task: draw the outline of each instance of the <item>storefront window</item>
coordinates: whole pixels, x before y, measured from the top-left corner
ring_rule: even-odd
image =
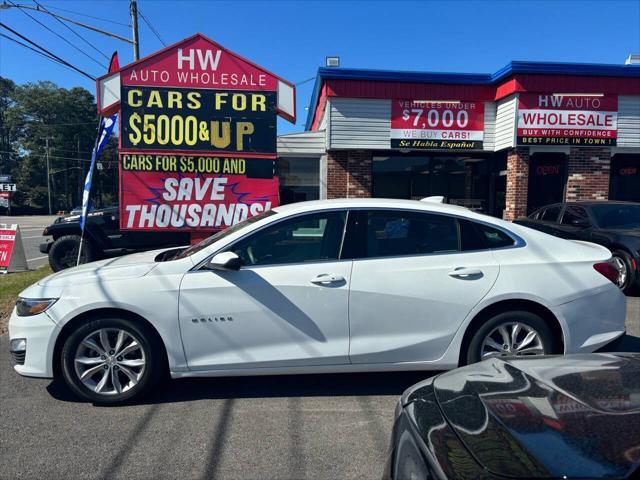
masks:
[[[491,154],[453,155],[399,155],[373,157],[373,197],[385,198],[419,199],[430,196],[444,196],[447,202],[460,205],[489,214],[500,216],[503,208],[496,202],[496,198],[504,199],[504,187],[501,194],[496,194],[501,182],[495,180],[500,178],[500,167]]]
[[[280,157],[277,161],[277,167],[280,183],[280,203],[283,204],[319,199],[319,158],[299,157]]]
[[[629,201],[640,202],[640,154],[618,154],[613,157],[611,164],[610,181],[610,189],[609,198],[613,200]]]

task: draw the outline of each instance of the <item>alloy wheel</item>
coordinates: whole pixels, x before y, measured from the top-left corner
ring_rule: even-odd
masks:
[[[94,392],[103,395],[116,395],[127,391],[136,386],[145,372],[146,362],[145,354],[140,341],[136,336],[129,332],[118,328],[103,328],[93,332],[85,337],[78,346],[74,358],[75,371],[79,379],[85,387]]]
[[[482,359],[493,357],[545,355],[545,349],[540,334],[533,328],[523,323],[517,322],[512,322],[500,325],[491,331],[485,338],[482,343],[481,354]]]
[[[620,257],[614,256],[612,260],[615,266],[618,271],[618,276],[616,284],[619,288],[623,288],[626,283],[628,274],[626,262]]]

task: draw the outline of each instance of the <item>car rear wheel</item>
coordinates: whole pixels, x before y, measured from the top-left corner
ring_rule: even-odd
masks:
[[[69,336],[65,342],[61,354],[62,373],[65,381],[72,391],[82,398],[99,404],[115,404],[122,403],[146,394],[157,382],[163,373],[162,347],[155,335],[139,323],[127,319],[113,318],[103,318],[84,324]]]
[[[636,278],[636,273],[633,267],[633,259],[629,254],[621,250],[613,251],[613,256],[612,260],[618,271],[618,279],[616,283],[619,288],[625,293],[630,293],[635,284]]]
[[[55,240],[51,246],[49,252],[49,263],[53,271],[56,272],[78,265],[78,254],[81,237],[77,235],[65,235]],[[80,264],[89,263],[95,259],[94,249],[90,241],[86,238],[82,240],[82,252],[80,256]]]
[[[469,344],[467,355],[467,364],[474,363],[492,357],[511,357],[545,355],[556,353],[556,343],[550,328],[542,318],[535,314],[527,311],[512,311],[497,314],[481,325],[474,334]]]

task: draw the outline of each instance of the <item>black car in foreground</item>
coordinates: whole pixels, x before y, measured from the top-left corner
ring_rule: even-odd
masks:
[[[384,478],[397,480],[518,478],[523,479],[595,479],[638,479],[640,475],[640,354],[603,353],[514,359],[495,358],[447,372],[417,384],[404,393],[397,407],[392,437],[392,447]]]
[[[546,206],[537,210],[527,217],[516,220],[513,222],[563,238],[588,241],[607,247],[613,253],[613,260],[619,272],[618,285],[626,294],[635,288],[640,288],[640,203],[613,201],[584,201],[586,202],[559,203]]]
[[[96,260],[141,251],[157,249],[165,247],[181,246],[190,244],[190,234],[186,232],[159,232],[121,231],[119,225],[119,211],[117,206],[92,211],[88,213],[82,245],[82,251],[80,263],[86,263]],[[50,267],[56,272],[77,265],[80,242],[80,214],[72,214],[60,217],[44,229],[43,236],[52,236],[53,240],[39,245],[40,252],[48,255]]]

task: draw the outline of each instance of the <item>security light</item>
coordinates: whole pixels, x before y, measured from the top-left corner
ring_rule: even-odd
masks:
[[[327,56],[326,59],[326,67],[339,67],[340,65],[340,57],[336,56]]]

